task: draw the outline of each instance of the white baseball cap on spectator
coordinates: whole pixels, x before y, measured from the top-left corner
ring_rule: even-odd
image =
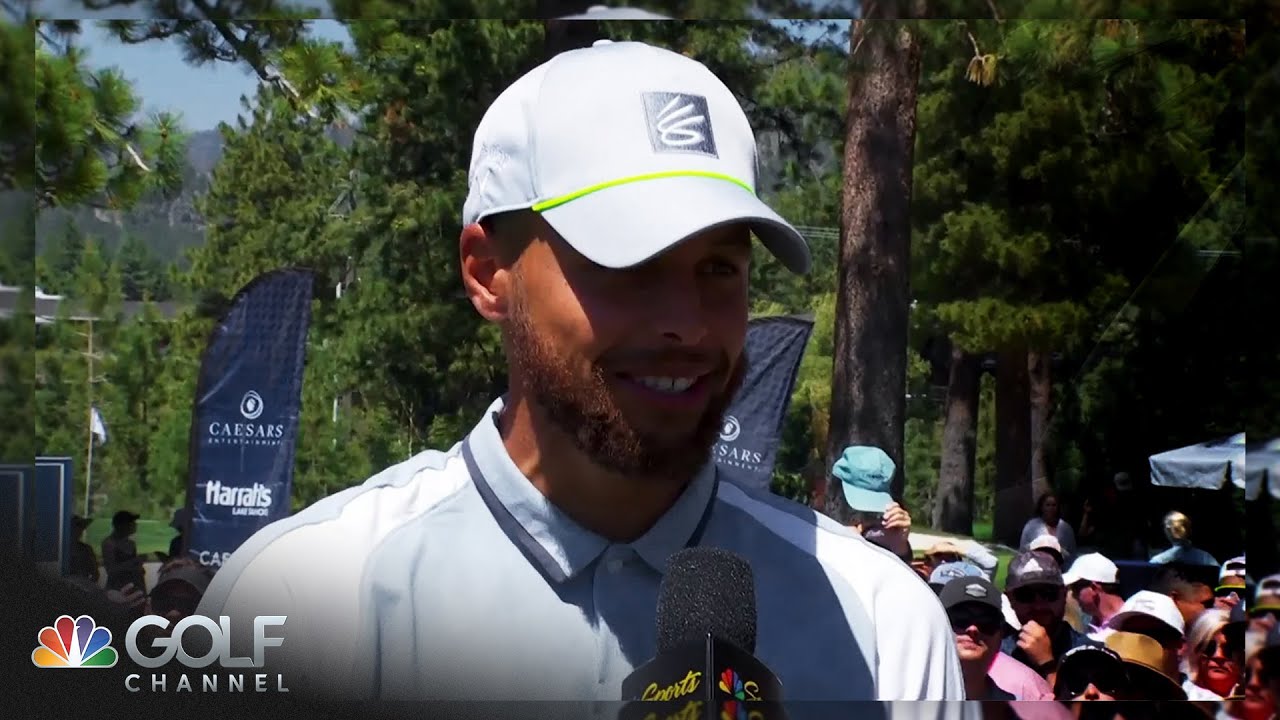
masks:
[[[1065,556],[1061,544],[1054,535],[1042,534],[1031,541],[1028,546],[1028,550],[1046,552],[1050,553],[1061,566],[1064,562]]]
[[[1101,584],[1118,584],[1118,568],[1115,563],[1100,553],[1088,553],[1077,558],[1063,575],[1064,584],[1071,586],[1081,581],[1089,581]]]
[[[1126,622],[1138,616],[1148,616],[1158,620],[1184,637],[1186,632],[1185,621],[1171,597],[1167,595],[1142,589],[1126,600],[1119,612],[1108,620],[1107,627],[1119,631],[1123,631]]]
[[[1242,578],[1247,575],[1246,558],[1244,555],[1227,560],[1221,567],[1219,578],[1220,583],[1228,577],[1237,576]]]

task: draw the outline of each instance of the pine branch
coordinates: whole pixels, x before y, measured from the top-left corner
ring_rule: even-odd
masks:
[[[215,18],[213,8],[204,0],[191,0],[193,4],[212,25],[237,54],[242,59],[250,65],[262,80],[284,91],[295,109],[307,113],[309,117],[316,118],[316,113],[313,108],[305,107],[301,96],[282,74],[262,58],[258,48],[252,47],[243,40],[225,20]]]

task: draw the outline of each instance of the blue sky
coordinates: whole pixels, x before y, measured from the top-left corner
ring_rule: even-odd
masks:
[[[243,65],[222,63],[194,66],[184,61],[180,47],[170,41],[152,41],[136,45],[126,45],[116,40],[92,22],[85,22],[79,44],[86,51],[88,63],[94,67],[117,67],[131,83],[147,114],[163,110],[180,113],[185,129],[192,132],[212,129],[222,122],[233,123],[240,111],[240,96],[253,96],[258,78]],[[71,17],[93,19],[141,17],[138,11],[87,12],[78,0],[44,0],[39,13],[46,18]],[[350,38],[344,26],[334,21],[313,21],[311,35],[350,44]],[[300,4],[327,7],[325,0],[311,0]]]
[[[193,66],[184,61],[179,44],[168,41],[152,41],[135,45],[124,45],[92,22],[85,22],[79,44],[86,51],[88,63],[94,67],[117,67],[132,84],[136,95],[142,100],[144,114],[164,110],[181,114],[185,130],[194,131],[214,129],[221,122],[233,123],[240,110],[240,96],[254,94],[258,80],[256,76],[243,65],[212,63],[202,66]],[[46,18],[70,17],[96,19],[137,18],[142,16],[138,11],[87,12],[77,0],[44,0],[39,13]],[[322,20],[312,23],[312,34],[316,37],[350,43],[349,35],[340,23]]]

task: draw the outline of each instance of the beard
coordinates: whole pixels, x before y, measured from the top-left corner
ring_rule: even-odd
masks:
[[[594,362],[586,372],[554,348],[532,325],[522,293],[518,293],[513,302],[508,332],[509,350],[513,367],[519,368],[524,393],[570,441],[598,467],[623,476],[663,478],[687,482],[709,461],[712,448],[722,429],[723,415],[742,383],[746,370],[745,352],[731,372],[729,359],[726,355],[710,379],[729,377],[724,387],[711,393],[705,410],[691,431],[676,437],[643,431],[627,420],[610,389],[604,369]]]

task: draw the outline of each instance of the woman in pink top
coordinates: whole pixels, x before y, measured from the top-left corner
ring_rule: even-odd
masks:
[[[1019,700],[1036,701],[1053,700],[1055,695],[1045,679],[1028,666],[1000,651],[995,657],[988,671],[988,675],[997,687],[1013,695]]]

